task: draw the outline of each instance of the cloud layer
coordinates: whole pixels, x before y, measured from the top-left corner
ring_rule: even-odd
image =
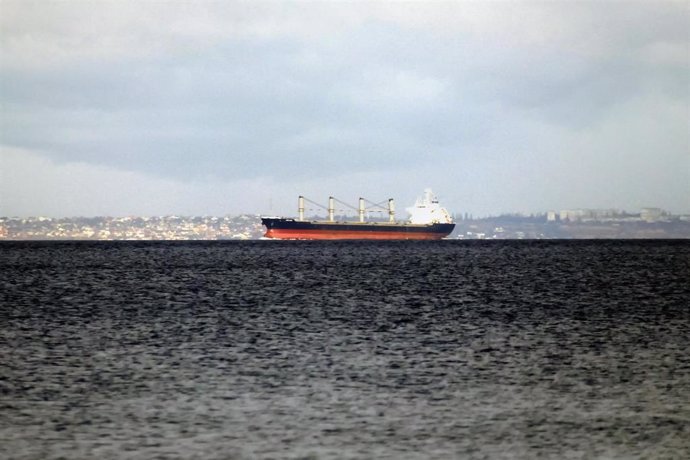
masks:
[[[2,104],[0,214],[19,215],[131,214],[267,212],[292,213],[294,195],[385,198],[411,199],[425,186],[435,187],[452,210],[479,214],[581,207],[618,207],[662,206],[678,212],[690,212],[690,88],[689,11],[684,2],[672,3],[399,3],[377,2],[327,3],[51,3],[3,2],[0,95]],[[136,193],[119,193],[123,188],[145,190],[146,201]],[[108,183],[108,193],[83,193]]]

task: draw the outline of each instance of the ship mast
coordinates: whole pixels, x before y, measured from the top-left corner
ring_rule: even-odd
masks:
[[[335,201],[334,197],[330,196],[329,198],[328,209],[328,221],[330,222],[334,222]]]
[[[304,221],[304,215],[305,205],[304,196],[299,196],[298,201],[298,220],[300,221]]]
[[[327,210],[327,222],[335,222],[335,203],[337,202],[358,213],[358,219],[359,223],[365,223],[367,210],[376,209],[380,212],[387,209],[390,224],[395,222],[395,205],[393,197],[387,200],[387,207],[384,201],[377,203],[372,202],[362,197],[359,198],[357,208],[336,198],[329,195],[328,205],[324,206],[305,197],[300,195],[298,199],[298,216],[297,221],[305,221],[305,203],[308,202],[322,209]]]

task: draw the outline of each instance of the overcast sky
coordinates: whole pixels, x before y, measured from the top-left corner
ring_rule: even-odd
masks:
[[[363,196],[377,202],[394,196],[402,209],[426,188],[431,186],[451,212],[480,215],[582,208],[615,208],[633,211],[652,206],[690,214],[690,4],[686,2],[294,2],[19,2],[0,0],[0,216],[185,215],[218,215],[252,213],[295,215],[298,194],[324,203],[330,194],[350,203]]]

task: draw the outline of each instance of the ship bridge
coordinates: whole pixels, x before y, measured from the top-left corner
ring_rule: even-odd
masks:
[[[415,224],[451,223],[452,223],[452,219],[447,210],[440,205],[438,199],[433,193],[431,189],[427,188],[424,192],[424,195],[416,200],[415,205],[405,209],[410,215],[410,223]]]

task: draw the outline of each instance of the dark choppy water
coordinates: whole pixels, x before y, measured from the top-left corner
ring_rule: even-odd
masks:
[[[9,458],[404,458],[689,458],[690,446],[690,242],[464,242],[339,243],[279,242],[215,243],[0,243],[0,457]]]

